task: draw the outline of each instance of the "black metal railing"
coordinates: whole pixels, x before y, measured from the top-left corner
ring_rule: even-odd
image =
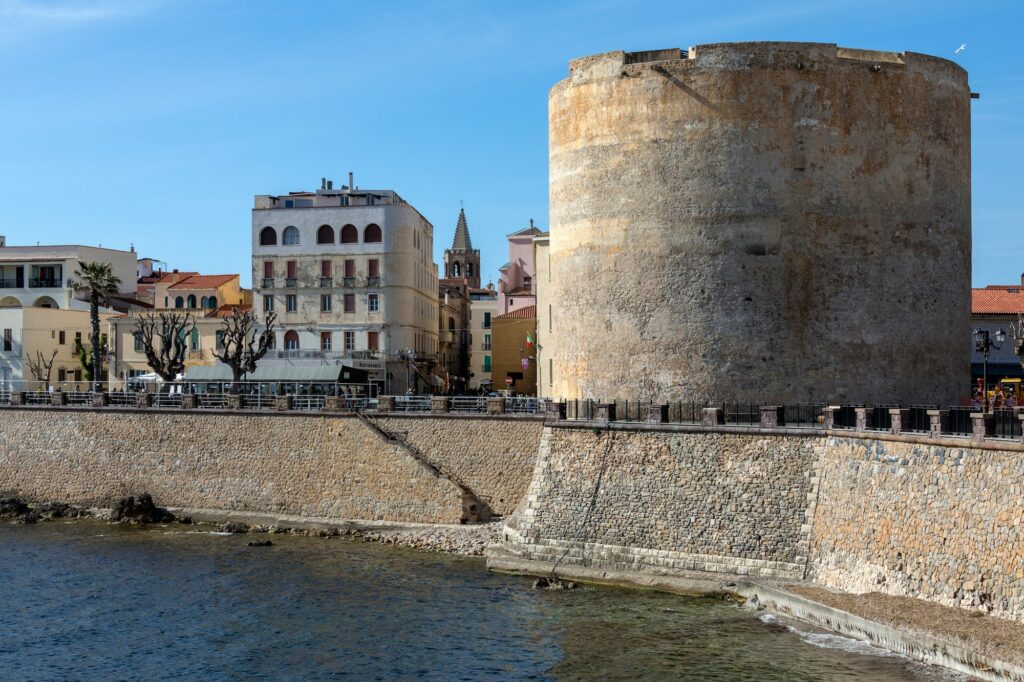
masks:
[[[1016,410],[1008,409],[997,409],[993,411],[993,435],[997,438],[1006,438],[1018,440],[1021,438],[1021,421]]]
[[[976,408],[958,406],[949,408],[948,413],[946,426],[944,432],[953,435],[971,435],[973,432],[973,427],[971,414],[978,411]]]
[[[795,427],[822,427],[824,424],[823,412],[827,405],[821,404],[806,404],[796,403],[796,404],[783,404],[783,416],[785,425]]]

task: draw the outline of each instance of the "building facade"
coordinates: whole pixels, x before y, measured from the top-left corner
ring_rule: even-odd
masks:
[[[495,390],[508,390],[512,394],[533,396],[537,394],[536,329],[537,323],[535,306],[527,306],[502,315],[496,316],[493,321],[492,374]]]
[[[536,303],[536,348],[537,396],[547,398],[559,398],[553,395],[554,385],[554,346],[557,338],[553,333],[554,311],[551,293],[550,235],[546,232],[533,237],[533,260],[535,267],[535,276],[533,280],[533,287]]]
[[[64,309],[53,307],[18,307],[8,306],[0,308],[0,384],[6,390],[46,390],[59,387],[68,390],[76,387],[86,389],[85,379],[86,373],[77,351],[79,344],[88,351],[90,344],[91,324],[88,310]],[[106,322],[114,313],[105,311],[100,313],[101,329],[106,335]]]
[[[74,286],[78,279],[74,274],[83,262],[96,262],[109,263],[115,276],[121,280],[120,294],[134,299],[136,291],[136,252],[77,245],[43,246],[0,246],[0,307],[36,307],[81,310],[88,310],[90,304],[75,292]]]
[[[993,342],[997,331],[1002,330],[1005,334],[1006,338],[999,348],[994,347],[990,349],[987,368],[989,387],[1003,379],[1024,379],[1024,368],[1021,363],[1024,358],[1017,355],[1018,348],[1013,337],[1011,328],[1020,324],[1020,317],[1024,312],[1024,274],[1020,284],[996,285],[972,289],[972,329],[981,329],[989,332],[990,338]],[[972,380],[976,381],[981,380],[985,372],[984,354],[977,349],[973,336],[970,343],[971,353]]]
[[[498,314],[498,294],[492,283],[485,288],[470,289],[470,322],[469,379],[468,388],[473,391],[485,391],[503,386],[494,387],[492,379],[493,341],[493,323]]]
[[[433,225],[393,190],[363,190],[352,187],[351,175],[349,185],[336,189],[325,179],[319,191],[256,196],[252,215],[252,237],[254,304],[259,312],[276,311],[279,325],[275,348],[263,362],[291,365],[342,364],[367,371],[379,390],[390,393],[430,390],[438,351],[438,312],[437,265],[432,261]]]
[[[535,273],[532,238],[543,233],[535,226],[531,218],[529,226],[506,236],[508,240],[509,260],[499,270],[498,297],[500,314],[505,314],[535,305],[535,298],[533,292],[533,280]]]

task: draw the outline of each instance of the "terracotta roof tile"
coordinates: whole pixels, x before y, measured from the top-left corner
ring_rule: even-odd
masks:
[[[212,311],[207,313],[206,317],[217,317],[222,318],[231,316],[233,309],[237,308],[241,311],[246,311],[251,309],[252,305],[242,304],[235,304],[233,305],[223,305]]]
[[[1024,313],[1024,286],[1018,285],[991,285],[981,289],[972,289],[972,314],[1011,314]]]
[[[236,274],[212,275],[201,275],[195,274],[170,286],[169,289],[211,289],[222,285],[240,276]]]
[[[503,319],[524,318],[528,319],[536,317],[536,306],[527,306],[505,314],[497,316],[495,319]]]

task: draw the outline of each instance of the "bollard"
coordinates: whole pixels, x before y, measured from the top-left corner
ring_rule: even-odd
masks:
[[[714,407],[711,407],[702,409],[702,425],[706,427],[716,427],[724,423],[724,416],[722,408]]]
[[[760,406],[760,428],[776,428],[785,425],[784,406]]]
[[[982,442],[988,437],[994,435],[994,414],[982,412],[977,413],[971,413],[972,427],[972,442],[978,443]]]
[[[244,405],[244,399],[242,394],[227,394],[225,397],[225,402],[227,409],[238,410],[243,409]]]
[[[840,406],[829,406],[822,409],[822,413],[824,420],[823,424],[825,429],[835,429],[836,415],[840,411]]]
[[[930,427],[929,431],[929,435],[934,438],[940,437],[944,433],[948,431],[949,423],[949,410],[928,410],[929,422]]]
[[[395,396],[378,396],[378,403],[377,412],[395,412]]]
[[[874,417],[873,411],[871,407],[868,406],[864,407],[855,407],[856,423],[855,431],[862,432],[869,430],[873,427]]]
[[[597,403],[594,408],[594,420],[601,423],[607,423],[616,420],[616,407],[615,403]]]
[[[153,394],[146,392],[140,392],[136,394],[136,406],[139,408],[149,408],[153,406],[154,398]]]
[[[98,408],[105,407],[109,406],[109,394],[104,391],[92,393],[92,406]]]
[[[488,397],[486,400],[486,413],[489,415],[500,415],[505,413],[505,399],[501,397]]]
[[[433,414],[445,414],[449,412],[449,402],[447,396],[431,396],[431,403],[430,412]]]
[[[649,406],[646,422],[649,424],[662,424],[668,422],[669,414],[669,407],[667,404],[663,405],[657,405],[653,404]]]
[[[550,401],[545,404],[545,418],[550,421],[565,420],[566,418],[566,403]]]
[[[293,404],[293,399],[292,395],[277,395],[274,400],[275,410],[280,411],[288,411],[292,410]]]
[[[890,408],[889,412],[891,420],[890,434],[897,435],[908,431],[910,426],[909,409],[901,408]]]

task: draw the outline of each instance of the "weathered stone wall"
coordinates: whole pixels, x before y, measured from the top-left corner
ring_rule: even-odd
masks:
[[[162,505],[265,512],[345,519],[459,523],[463,512],[461,490],[450,480],[433,475],[401,448],[386,442],[353,417],[249,415],[68,410],[0,409],[0,493],[13,493],[37,500],[63,500],[108,507],[118,497],[148,491]],[[537,443],[528,448],[529,433],[540,434],[535,422],[521,420],[506,426],[503,419],[432,419],[430,429],[441,429],[435,454],[443,455],[448,470],[502,498],[527,485],[531,464],[513,465],[517,446],[503,445],[492,452],[486,423],[520,446],[523,460],[532,463]],[[501,475],[485,472],[491,461],[495,467],[507,467]],[[418,435],[417,420],[406,419],[401,422]],[[475,428],[460,430],[462,424],[471,422]]]
[[[510,548],[526,558],[582,564],[622,570],[700,570],[767,576],[802,578],[809,549],[808,499],[816,493],[814,440],[765,435],[737,435],[718,433],[668,433],[551,428],[545,431],[534,476],[526,499],[506,527]]]
[[[818,583],[852,592],[875,591],[922,598],[949,606],[975,607],[1005,617],[1024,618],[1024,452],[938,446],[893,441],[840,438],[828,438],[820,463],[820,499],[814,524],[810,577]]]
[[[531,418],[490,419],[437,417],[378,417],[374,420],[386,429],[401,433],[434,463],[457,474],[462,482],[487,503],[493,513],[505,516],[512,513],[524,496],[532,475],[543,425],[543,420]]]
[[[699,399],[795,402],[955,404],[969,376],[970,284],[970,99],[966,72],[953,62],[920,54],[864,51],[810,43],[733,43],[645,53],[610,52],[571,61],[569,77],[552,87],[549,99],[552,300],[558,301],[553,320],[554,397],[649,400]]]
[[[695,570],[800,580],[806,578],[826,586],[855,593],[875,591],[986,611],[1001,617],[1024,620],[1024,447],[1010,442],[975,446],[966,440],[866,434],[841,438],[819,430],[704,430],[694,427],[628,425],[608,430],[564,423],[545,429],[528,494],[504,528],[504,547],[521,558],[608,569],[663,573]]]

